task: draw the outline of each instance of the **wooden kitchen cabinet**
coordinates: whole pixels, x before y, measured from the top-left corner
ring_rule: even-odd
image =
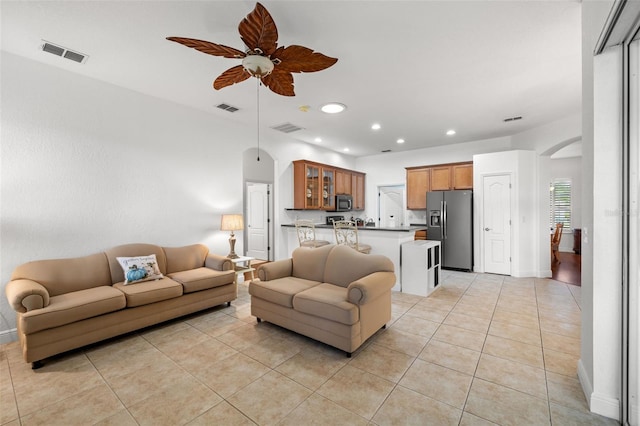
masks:
[[[431,168],[431,180],[430,191],[443,191],[452,189],[451,180],[451,166],[436,166]]]
[[[294,209],[323,210],[335,210],[335,194],[348,194],[353,196],[354,202],[354,210],[364,210],[364,174],[350,170],[338,168],[332,166],[305,160],[293,161],[294,181]]]
[[[407,168],[406,172],[407,200],[407,209],[426,209],[426,192],[430,190],[430,169],[426,167],[420,168]]]
[[[353,210],[365,210],[365,174],[356,172],[352,172],[351,177],[351,194],[353,198]]]
[[[299,209],[330,209],[334,206],[335,184],[335,170],[324,166],[318,163],[303,161],[294,161],[294,208]]]
[[[451,166],[452,172],[453,182],[452,189],[458,190],[469,189],[473,189],[473,164],[460,164]]]
[[[453,163],[428,166],[408,167],[406,171],[407,209],[416,210],[422,210],[426,209],[426,192],[432,191],[460,190],[473,188],[473,162],[466,162],[464,163]]]
[[[352,173],[348,171],[336,170],[336,195],[343,194],[347,194],[352,195]]]

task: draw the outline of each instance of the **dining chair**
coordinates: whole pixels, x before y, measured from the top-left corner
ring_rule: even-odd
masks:
[[[295,224],[297,235],[299,242],[300,247],[310,247],[312,248],[324,246],[330,244],[330,242],[325,240],[320,240],[316,239],[315,226],[313,222],[309,220],[297,220]]]
[[[336,244],[341,245],[347,245],[364,254],[369,254],[371,250],[371,246],[366,244],[359,243],[358,234],[358,229],[354,221],[335,221],[333,225],[336,239]]]
[[[556,223],[555,230],[551,240],[551,249],[554,260],[560,263],[559,254],[559,247],[562,235],[563,223]]]

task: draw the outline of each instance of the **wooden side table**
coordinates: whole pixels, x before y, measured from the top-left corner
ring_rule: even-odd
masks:
[[[234,265],[234,267],[236,274],[235,279],[235,283],[237,283],[239,274],[244,274],[248,272],[251,274],[251,279],[255,279],[254,274],[255,268],[252,267],[251,262],[255,257],[241,256],[231,260]]]

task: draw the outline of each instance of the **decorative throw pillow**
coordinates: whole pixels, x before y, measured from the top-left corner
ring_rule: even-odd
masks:
[[[125,277],[124,285],[146,281],[161,279],[163,276],[159,269],[159,268],[155,254],[146,256],[130,257],[116,257],[117,261],[119,262],[123,269]]]

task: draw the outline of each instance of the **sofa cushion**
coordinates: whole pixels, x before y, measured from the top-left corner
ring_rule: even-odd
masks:
[[[324,282],[335,284],[342,287],[346,287],[352,282],[375,272],[394,272],[394,266],[390,259],[382,255],[363,254],[345,245],[338,245],[331,251],[326,259],[324,278]]]
[[[179,283],[183,286],[183,293],[189,293],[194,292],[230,284],[234,282],[235,277],[235,273],[233,270],[227,271],[220,271],[214,270],[204,267],[167,274],[171,279]]]
[[[130,285],[124,285],[124,282],[114,284],[113,287],[121,291],[126,297],[126,307],[134,307],[153,303],[181,296],[183,293],[183,288],[181,284],[166,277],[158,280],[135,283]]]
[[[117,257],[117,260],[120,264],[123,270],[125,279],[123,284],[126,285],[138,282],[156,280],[162,278],[163,276],[159,269],[155,254],[152,254],[147,256],[125,257]]]
[[[177,272],[190,270],[202,267],[205,265],[205,260],[209,251],[207,247],[201,244],[194,244],[189,246],[177,247],[163,247],[166,257],[167,267],[167,275]]]
[[[39,283],[46,288],[50,296],[55,296],[71,292],[102,286],[110,286],[112,283],[110,279],[109,264],[104,252],[87,256],[74,258],[32,261],[18,266],[11,275],[11,280],[26,279]]]
[[[30,311],[20,315],[22,333],[28,334],[47,329],[53,328],[122,309],[126,307],[126,300],[124,294],[111,286],[101,286],[51,297],[49,305],[43,308]]]
[[[346,325],[351,325],[356,324],[359,320],[359,310],[357,306],[347,300],[347,290],[346,288],[326,283],[322,283],[318,285],[298,293],[293,298],[293,307],[296,311],[339,322]]]
[[[336,245],[328,245],[316,248],[308,247],[300,247],[295,249],[292,254],[292,276],[309,280],[321,282],[330,282],[324,278],[325,270],[325,263],[329,254]]]
[[[291,308],[293,305],[293,297],[298,293],[309,289],[320,284],[320,282],[293,277],[286,277],[271,281],[252,281],[249,285],[249,293],[253,296],[273,303]]]

